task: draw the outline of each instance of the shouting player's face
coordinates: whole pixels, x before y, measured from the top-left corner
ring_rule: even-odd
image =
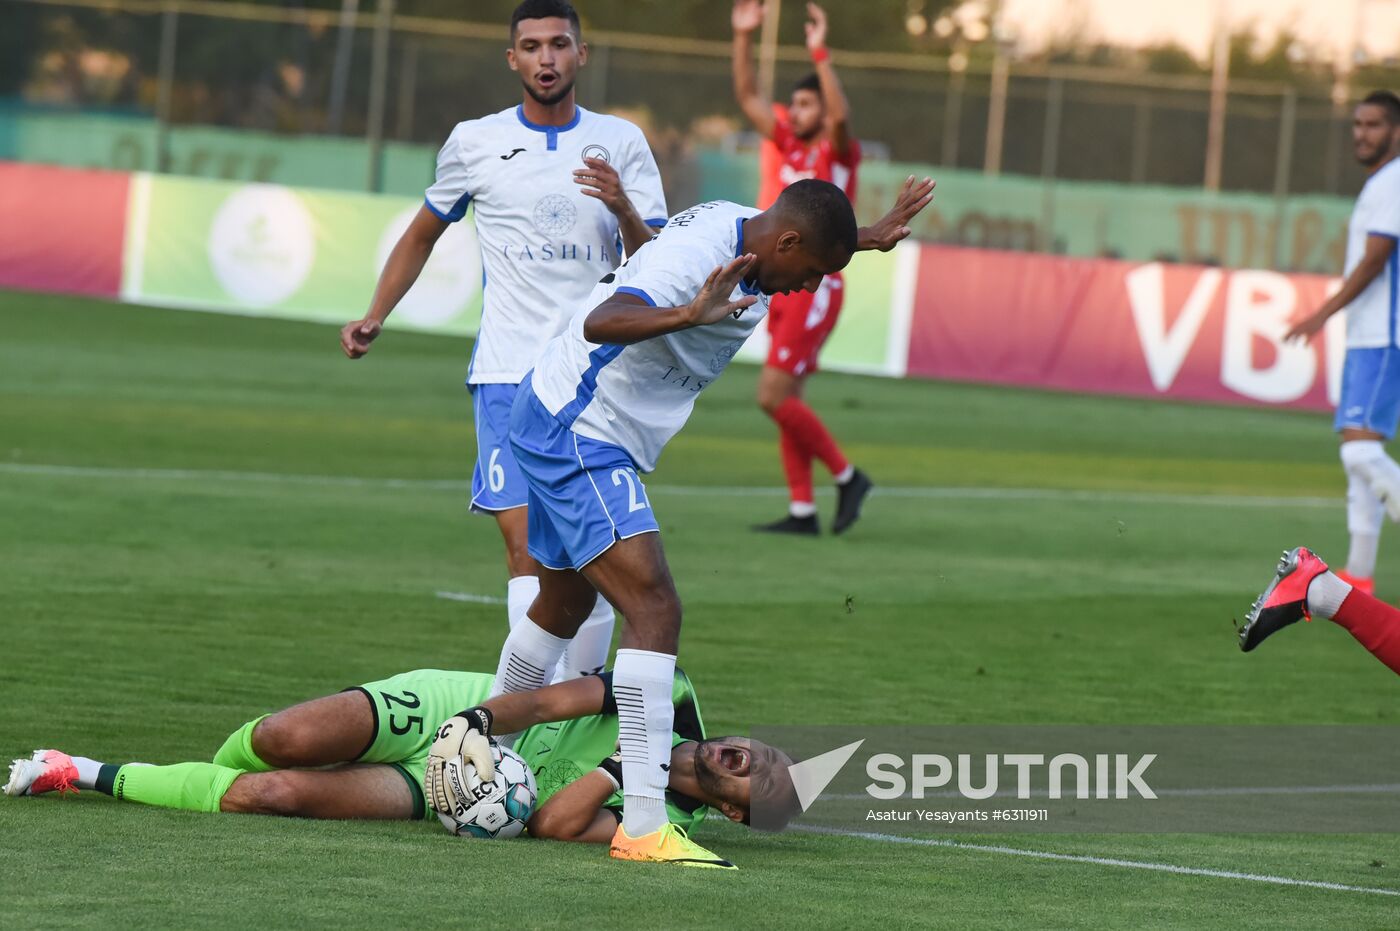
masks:
[[[823,102],[819,92],[804,88],[793,91],[789,108],[789,119],[794,135],[805,142],[813,140],[823,128],[824,114]]]
[[[787,769],[793,761],[780,751],[759,741],[744,737],[729,736],[706,739],[698,743],[695,750],[695,770],[697,781],[706,792],[721,800],[720,809],[725,816],[735,821],[747,821],[754,803],[787,808],[792,791]]]
[[[521,20],[518,24],[513,45],[507,52],[508,65],[520,75],[525,91],[540,104],[552,105],[566,98],[573,89],[578,68],[587,61],[587,45],[580,44],[567,19],[560,17]]]
[[[1355,109],[1353,121],[1353,140],[1355,156],[1363,166],[1371,167],[1389,157],[1393,145],[1396,128],[1390,121],[1387,111],[1382,106],[1371,104],[1361,104]]]

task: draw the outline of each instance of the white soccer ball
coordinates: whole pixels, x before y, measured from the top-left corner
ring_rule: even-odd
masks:
[[[534,809],[537,798],[537,788],[533,772],[527,763],[512,750],[502,747],[493,738],[490,745],[496,772],[494,781],[484,782],[479,778],[474,766],[459,757],[447,762],[445,776],[454,798],[453,814],[438,813],[439,819],[448,831],[458,836],[488,839],[512,838],[521,834]]]

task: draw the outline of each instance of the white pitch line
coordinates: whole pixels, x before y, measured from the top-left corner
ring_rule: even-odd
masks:
[[[1235,880],[1277,885],[1386,896],[1400,897],[1400,890],[1358,886],[1330,882],[1206,868],[1189,867],[1153,862],[1060,853],[1003,846],[965,843],[941,838],[919,838],[816,826],[795,825],[790,829],[801,832],[915,846],[936,847],[1045,860],[1134,869],[1200,877]]]
[[[1249,786],[1182,788],[1165,788],[1153,787],[1153,792],[1160,797],[1201,797],[1291,795],[1371,794],[1394,794],[1400,791],[1400,783],[1387,784],[1363,784],[1316,786],[1287,786],[1257,787]],[[872,801],[872,797],[867,793],[820,794],[819,800]],[[928,799],[952,799],[967,798],[957,790],[926,791],[921,798]],[[989,798],[1018,799],[1017,790],[999,790]]]
[[[464,592],[438,591],[434,594],[439,599],[462,602],[492,605],[507,605],[507,599],[498,597]]]
[[[1312,496],[1252,496],[1101,490],[935,486],[876,486],[875,496],[940,500],[1029,500],[1098,503],[1189,505],[1252,508],[1337,508],[1344,499]],[[466,491],[471,487],[468,481],[437,479],[406,479],[242,471],[97,467],[15,463],[0,463],[0,474],[143,480],[273,483],[301,485]],[[703,497],[786,496],[787,489],[774,486],[694,486],[658,484],[647,486],[648,493]]]

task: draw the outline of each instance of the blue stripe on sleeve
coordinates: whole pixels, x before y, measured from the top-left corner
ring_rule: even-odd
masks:
[[[649,218],[644,220],[644,223],[649,226],[655,228],[661,228],[667,225],[668,218],[664,217],[657,218]]]
[[[453,223],[461,220],[464,216],[472,197],[471,193],[463,193],[451,210],[445,213],[437,208],[431,201],[425,198],[425,204],[432,213],[444,222]]]
[[[615,293],[626,293],[641,298],[648,306],[657,307],[656,301],[644,290],[628,286],[623,286],[616,289]]]

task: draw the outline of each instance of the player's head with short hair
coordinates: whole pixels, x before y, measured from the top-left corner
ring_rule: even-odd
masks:
[[[806,142],[816,138],[824,128],[825,106],[819,79],[814,72],[800,79],[793,87],[788,108],[788,117],[794,135]]]
[[[802,179],[785,188],[772,206],[761,215],[764,234],[747,250],[757,255],[757,273],[759,289],[769,294],[802,290],[815,292],[823,277],[844,268],[856,250],[858,238],[856,221],[851,203],[842,190],[829,182],[813,179]]]
[[[1388,90],[1376,90],[1367,95],[1354,109],[1352,132],[1355,157],[1362,165],[1371,168],[1387,160],[1394,152],[1400,129],[1400,97]]]
[[[506,51],[510,68],[519,73],[525,90],[533,99],[543,104],[556,104],[572,93],[578,68],[587,62],[587,46],[582,42],[580,21],[576,9],[566,0],[525,0],[513,10],[510,28],[511,47]]]
[[[801,810],[789,771],[794,761],[779,749],[747,737],[727,736],[705,739],[695,746],[695,774],[698,784],[720,813],[731,820],[762,830],[779,831]]]

